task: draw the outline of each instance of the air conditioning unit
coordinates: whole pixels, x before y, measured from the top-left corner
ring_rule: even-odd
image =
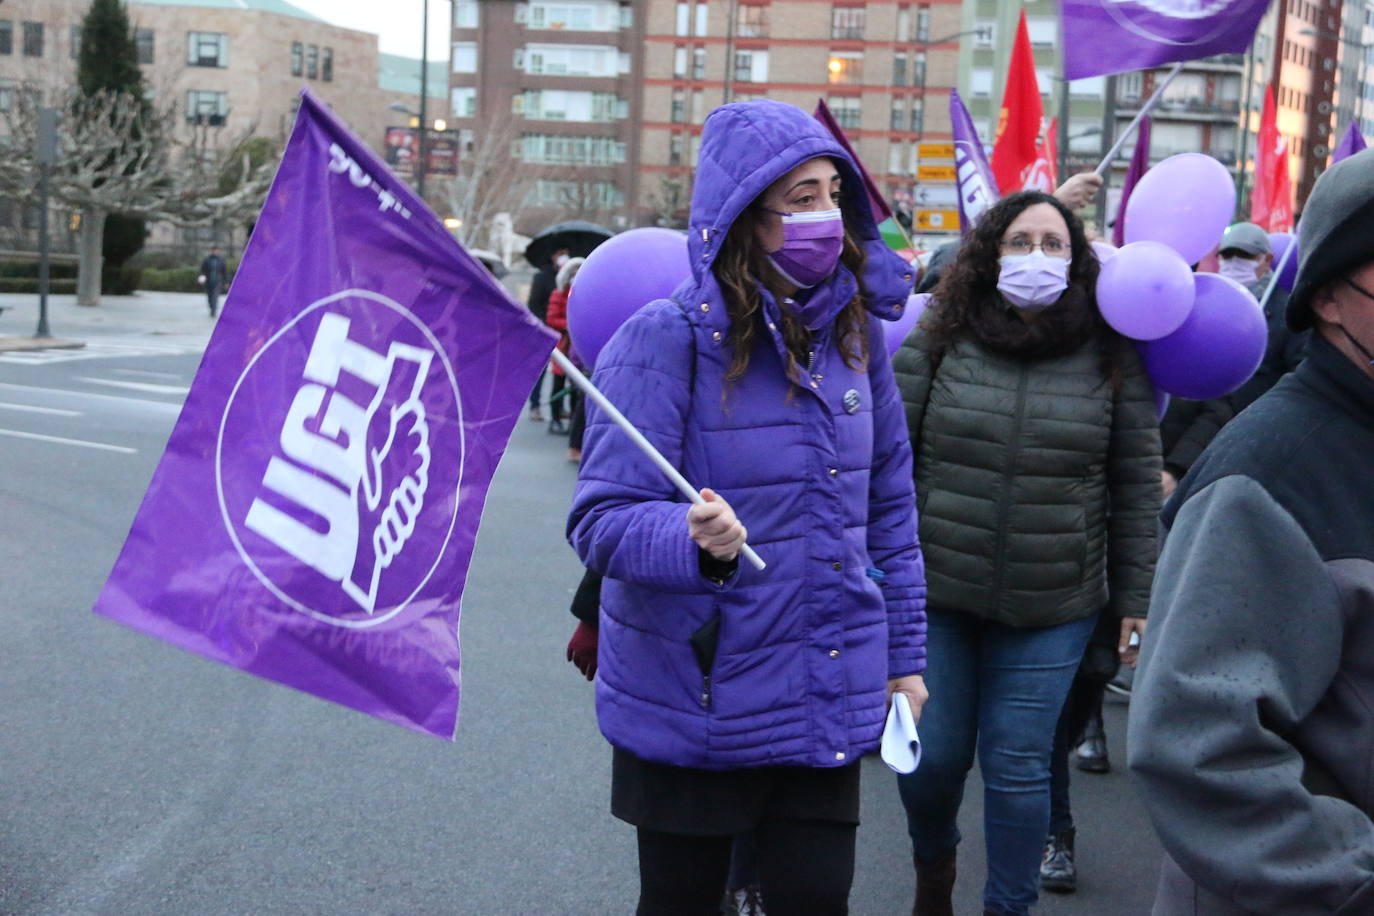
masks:
[[[1331,113],[1333,107],[1329,101],[1323,100],[1316,105],[1318,114],[1326,115]]]
[[[1318,144],[1313,147],[1313,154],[1316,159],[1325,159],[1330,154],[1330,150],[1325,144]]]

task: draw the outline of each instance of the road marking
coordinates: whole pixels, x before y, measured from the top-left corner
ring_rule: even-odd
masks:
[[[27,392],[34,392],[64,395],[85,399],[95,399],[163,408],[172,412],[179,412],[181,404],[164,401],[113,395],[109,395],[92,392],[24,385],[0,382],[0,389],[11,389]]]
[[[203,347],[143,340],[139,338],[107,338],[88,341],[85,347],[77,349],[60,349],[0,352],[0,363],[31,366],[83,360],[152,356],[183,355],[203,352]]]
[[[0,408],[21,411],[68,417],[79,417],[84,415],[82,412],[57,408],[44,407],[6,402],[0,402]]]
[[[0,436],[8,436],[17,438],[34,440],[116,452],[126,454],[136,454],[137,450],[132,448],[88,441],[0,428]]]
[[[151,393],[178,395],[186,395],[189,391],[189,387],[156,384],[144,382],[135,382],[93,377],[75,377],[75,380],[101,385]]]
[[[161,372],[148,370],[120,368],[115,368],[111,370],[117,374],[132,375],[154,378],[160,378],[168,380],[180,380],[184,377],[178,373]]]

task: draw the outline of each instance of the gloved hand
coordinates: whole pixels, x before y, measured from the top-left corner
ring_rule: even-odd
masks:
[[[596,672],[597,664],[598,631],[596,627],[584,622],[580,622],[573,634],[566,651],[566,658],[576,666],[589,681],[593,680]]]

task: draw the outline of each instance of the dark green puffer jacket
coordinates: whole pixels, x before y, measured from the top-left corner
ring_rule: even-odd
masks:
[[[1161,494],[1161,447],[1151,385],[1132,347],[1123,348],[1122,381],[1116,393],[1100,370],[1100,351],[1092,341],[1063,356],[1029,358],[997,352],[966,336],[953,344],[933,370],[924,329],[917,328],[894,357],[893,365],[905,407],[915,458],[914,471],[930,607],[967,612],[1014,627],[1045,627],[1088,616],[1106,606],[1117,616],[1146,616],[1156,553],[1156,533]]]

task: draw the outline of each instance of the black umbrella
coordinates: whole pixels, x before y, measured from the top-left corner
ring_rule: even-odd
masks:
[[[595,248],[614,234],[611,230],[589,222],[574,220],[553,225],[542,231],[531,240],[524,252],[526,260],[537,269],[551,266],[553,254],[560,249],[567,249],[571,257],[586,257]]]

